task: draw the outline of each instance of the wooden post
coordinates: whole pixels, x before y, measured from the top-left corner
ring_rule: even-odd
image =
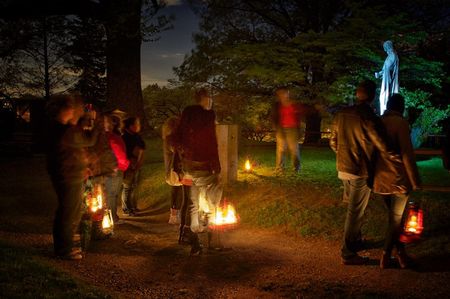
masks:
[[[237,180],[238,162],[238,125],[216,125],[216,132],[218,141],[218,145],[219,157],[221,165],[221,171],[222,183],[225,185]]]

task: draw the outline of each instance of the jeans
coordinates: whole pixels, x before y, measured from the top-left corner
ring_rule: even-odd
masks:
[[[300,171],[300,153],[298,141],[299,141],[299,136],[297,128],[279,128],[276,133],[276,169],[280,170],[284,169],[285,165],[285,159],[286,149],[289,153],[291,158],[291,162],[293,163],[293,167],[295,171]]]
[[[360,241],[361,229],[364,213],[367,206],[371,191],[367,185],[367,178],[357,178],[359,179],[343,180],[344,191],[348,196],[349,203],[348,204],[346,218],[344,228],[344,232],[343,245],[341,251],[342,258],[347,259],[357,255],[358,247]]]
[[[111,211],[114,222],[120,219],[117,214],[117,205],[119,198],[121,194],[123,178],[123,174],[120,170],[115,173],[104,177],[104,181],[106,201],[108,206]]]
[[[53,186],[57,195],[58,204],[54,219],[53,228],[54,251],[57,256],[69,255],[74,246],[73,238],[75,234],[79,234],[80,227],[80,223],[82,216],[82,201],[83,185],[82,181],[69,182],[52,179]]]
[[[123,187],[121,199],[122,199],[122,208],[124,212],[131,212],[135,211],[137,207],[137,203],[135,191],[139,182],[140,172],[139,170],[135,170],[129,169],[124,174],[123,183],[122,185]]]
[[[408,194],[392,194],[390,195],[382,195],[389,212],[388,221],[388,226],[385,237],[384,251],[389,254],[391,253],[394,246],[398,249],[404,247],[404,244],[399,241],[399,236],[401,232],[402,226],[401,228],[403,214],[405,209],[406,204],[408,200]]]
[[[219,204],[222,197],[223,189],[219,182],[219,176],[208,171],[203,171],[193,171],[188,173],[192,176],[192,184],[191,188],[190,197],[192,202],[190,207],[191,223],[191,228],[192,232],[197,233],[202,231],[199,219],[199,212],[200,208],[199,203],[200,195],[203,193],[205,196],[209,211],[211,212],[215,210]]]

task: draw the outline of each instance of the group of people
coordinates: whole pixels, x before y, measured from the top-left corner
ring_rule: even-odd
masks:
[[[348,204],[341,255],[343,265],[365,264],[368,260],[357,253],[365,246],[361,232],[364,213],[372,191],[383,198],[389,210],[388,225],[383,254],[380,260],[380,268],[390,267],[392,250],[396,249],[398,262],[403,269],[411,262],[399,240],[402,217],[410,191],[419,188],[419,178],[409,133],[409,123],[402,117],[405,107],[404,98],[398,94],[391,95],[387,104],[387,109],[381,118],[376,115],[371,104],[375,98],[376,86],[374,81],[362,81],[356,91],[357,103],[338,112],[334,118],[329,146],[335,151],[338,175],[344,185],[344,199]],[[49,111],[52,116],[48,132],[48,171],[58,198],[58,206],[54,222],[54,246],[56,255],[70,259],[82,259],[81,253],[73,241],[78,232],[81,216],[83,182],[87,176],[101,176],[104,181],[106,200],[116,223],[120,223],[116,206],[121,197],[123,211],[132,216],[136,213],[136,202],[133,195],[143,161],[145,143],[140,136],[140,120],[135,117],[125,118],[123,132],[121,119],[112,113],[97,116],[95,112],[86,112],[80,99],[73,96],[57,96],[50,100]],[[199,216],[201,195],[206,199],[209,211],[214,211],[220,203],[223,190],[218,178],[221,171],[216,134],[216,118],[212,106],[212,98],[205,88],[195,91],[195,104],[185,108],[180,117],[175,116],[167,120],[163,127],[162,135],[166,173],[166,181],[172,185],[171,216],[169,222],[180,224],[179,243],[191,244],[191,254],[201,253],[202,249],[198,236],[206,228]],[[295,173],[300,171],[300,154],[298,146],[298,133],[300,109],[291,99],[288,88],[283,87],[276,90],[277,103],[274,108],[273,120],[276,125],[277,152],[276,157],[276,170],[283,170],[285,151],[289,151]]]
[[[134,193],[143,159],[145,144],[139,134],[140,128],[140,120],[136,117],[129,117],[123,121],[124,128],[122,133],[122,121],[120,117],[113,113],[98,114],[85,105],[80,97],[69,95],[59,95],[52,97],[48,104],[49,121],[47,131],[47,169],[57,196],[58,204],[54,220],[53,229],[54,249],[56,256],[66,259],[77,260],[82,259],[82,252],[76,241],[79,237],[80,225],[83,212],[83,195],[84,183],[88,177],[93,177],[103,185],[106,203],[112,214],[115,224],[121,224],[117,211],[117,206],[120,201],[125,212],[133,216],[137,208]]]
[[[411,260],[406,253],[404,244],[399,241],[402,219],[409,193],[419,188],[420,183],[412,145],[410,137],[409,124],[402,116],[405,108],[404,98],[399,94],[393,94],[389,97],[384,114],[380,118],[376,115],[372,106],[376,92],[376,84],[369,80],[360,83],[356,91],[357,103],[338,112],[333,121],[330,143],[331,148],[335,151],[338,176],[342,181],[344,189],[344,200],[348,203],[341,256],[343,265],[359,265],[367,263],[367,258],[360,256],[357,252],[364,248],[364,243],[361,233],[361,228],[365,211],[372,191],[383,198],[389,211],[388,226],[385,236],[384,248],[380,261],[380,267],[384,269],[392,266],[393,261],[391,257],[394,247],[397,253],[396,257],[401,268],[410,266]]]

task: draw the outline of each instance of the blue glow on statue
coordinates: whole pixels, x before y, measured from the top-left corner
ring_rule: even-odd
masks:
[[[383,47],[388,56],[387,56],[381,71],[375,73],[375,78],[382,78],[382,83],[381,87],[379,100],[380,106],[380,115],[382,115],[386,109],[386,106],[389,96],[395,93],[399,93],[399,59],[397,54],[394,49],[392,41],[384,41]]]

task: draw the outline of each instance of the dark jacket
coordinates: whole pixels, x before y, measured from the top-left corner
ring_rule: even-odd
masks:
[[[382,117],[382,120],[387,132],[388,137],[393,147],[394,152],[400,155],[402,162],[392,172],[392,169],[388,167],[389,161],[382,156],[378,157],[376,164],[373,191],[382,194],[405,193],[409,192],[411,189],[415,189],[419,186],[420,182],[413,149],[410,137],[409,123],[404,119],[400,113],[387,110]]]
[[[206,169],[219,173],[221,170],[219,159],[216,133],[215,114],[213,110],[205,110],[199,105],[193,105],[185,108],[182,114],[179,127],[176,136],[176,142],[182,156],[183,164],[186,163],[201,167],[205,166]]]
[[[336,162],[338,171],[348,173],[354,175],[371,179],[373,178],[374,168],[375,151],[378,151],[380,155],[390,162],[387,166],[394,169],[394,163],[400,163],[400,158],[392,151],[387,142],[387,137],[380,119],[375,114],[370,106],[364,102],[356,105],[342,109],[334,118],[331,133],[330,146],[336,153]]]
[[[130,166],[129,166],[128,170],[133,171],[137,165],[136,165],[138,157],[136,155],[136,149],[138,149],[145,150],[146,146],[145,142],[139,134],[131,132],[132,131],[125,130],[124,134],[122,136],[126,149],[126,153],[127,157],[130,162]]]
[[[57,181],[74,182],[79,182],[86,178],[87,172],[88,158],[87,160],[86,148],[92,146],[97,142],[97,138],[99,133],[99,129],[95,128],[90,136],[85,135],[82,129],[78,126],[64,125],[56,121],[51,121],[47,130],[47,170],[53,180]]]

